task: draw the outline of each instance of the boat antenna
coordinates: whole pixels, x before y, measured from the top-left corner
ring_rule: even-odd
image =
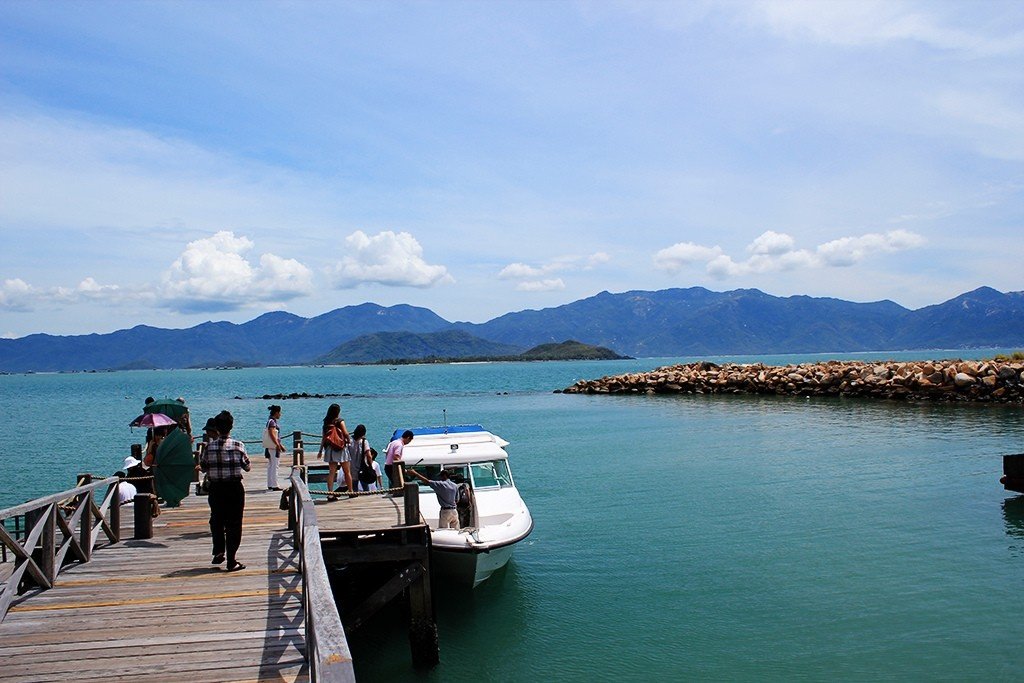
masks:
[[[444,433],[447,434],[447,426],[446,409],[443,409],[443,417]]]

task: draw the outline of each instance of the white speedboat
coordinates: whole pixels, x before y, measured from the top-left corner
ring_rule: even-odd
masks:
[[[432,563],[438,572],[475,587],[508,562],[515,544],[526,538],[533,530],[533,520],[514,483],[508,463],[507,442],[479,425],[461,425],[444,427],[411,428],[415,438],[403,449],[404,468],[413,469],[430,479],[436,479],[442,468],[448,471],[454,481],[464,484],[465,496],[461,498],[458,507],[461,529],[437,529],[441,506],[434,492],[428,485],[420,483],[420,512],[432,530]],[[406,429],[398,429],[393,438],[398,438]]]

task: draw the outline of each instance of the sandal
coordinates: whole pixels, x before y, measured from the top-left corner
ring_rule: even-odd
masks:
[[[221,553],[214,555],[212,559],[211,564],[218,565],[225,561],[225,557],[224,553]]]
[[[243,570],[246,568],[245,565],[239,562],[234,562],[229,564],[227,568],[227,572],[233,572]]]

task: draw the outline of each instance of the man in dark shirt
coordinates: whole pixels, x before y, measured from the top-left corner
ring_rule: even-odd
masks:
[[[233,416],[225,409],[213,419],[219,436],[208,443],[200,459],[200,469],[208,475],[209,485],[210,526],[213,538],[213,555],[212,564],[221,564],[227,558],[227,571],[237,571],[246,568],[236,560],[236,553],[240,544],[245,497],[241,473],[250,471],[251,464],[242,443],[230,437],[230,432],[233,427]]]

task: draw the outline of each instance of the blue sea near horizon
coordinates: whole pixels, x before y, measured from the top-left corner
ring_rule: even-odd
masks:
[[[265,393],[349,393],[349,398],[283,400],[282,430],[316,431],[328,403],[339,401],[348,424],[366,423],[371,443],[379,448],[396,427],[479,422],[509,440],[513,475],[536,520],[535,532],[517,548],[509,567],[473,591],[435,586],[442,663],[429,673],[412,671],[404,626],[383,614],[352,636],[359,680],[642,680],[887,679],[1016,680],[1024,662],[1020,625],[1024,596],[1024,499],[1000,487],[1001,455],[1024,451],[1024,410],[1021,406],[878,402],[857,399],[760,396],[590,396],[551,393],[580,379],[648,369],[693,358],[615,361],[241,369],[0,376],[0,410],[8,430],[0,454],[4,486],[0,490],[0,508],[72,486],[75,472],[112,473],[144,433],[127,429],[146,396],[185,396],[197,424],[225,407],[234,413],[239,438],[258,439],[266,414]],[[782,364],[840,358],[867,360],[990,357],[1000,350],[719,357],[707,360]]]

